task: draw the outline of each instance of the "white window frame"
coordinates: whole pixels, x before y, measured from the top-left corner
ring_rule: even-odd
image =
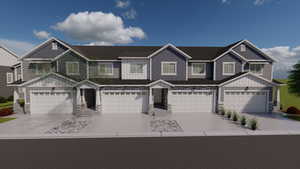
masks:
[[[57,42],[52,42],[52,50],[58,50],[58,46]]]
[[[242,44],[240,46],[240,51],[242,52],[246,52],[246,45]]]
[[[130,63],[129,66],[129,73],[132,74],[143,74],[144,72],[144,68],[145,64],[143,63]],[[142,65],[142,72],[131,72],[131,66],[133,66],[134,65]]]
[[[161,75],[167,75],[170,76],[168,75],[175,76],[177,75],[177,62],[161,62]],[[167,73],[163,72],[164,68],[163,70],[164,64],[175,64],[175,73]]]
[[[233,62],[223,62],[222,67],[222,74],[225,75],[234,75],[235,73],[235,64],[237,63]],[[227,65],[228,64],[233,64],[233,73],[225,73],[225,65]]]
[[[11,72],[7,72],[6,75],[6,80],[7,84],[12,83],[13,83],[13,73]]]
[[[249,71],[254,74],[259,75],[263,75],[264,69],[264,64],[254,63],[249,63]],[[261,71],[262,72],[256,73],[258,72],[253,72],[251,69],[251,65],[263,65]]]
[[[40,62],[42,63],[37,62],[32,64],[35,64],[34,69],[35,74],[38,75],[43,75],[51,72],[52,70],[50,62]],[[38,66],[42,64],[50,64],[50,71],[45,73],[43,72],[39,72]]]
[[[98,63],[97,72],[98,75],[113,75],[113,63]],[[100,70],[100,66],[102,65],[110,65],[111,69],[111,72],[107,73],[101,73]]]
[[[79,75],[80,70],[79,69],[80,69],[79,66],[79,62],[66,62],[66,74],[69,75]],[[76,64],[77,65],[78,71],[74,73],[70,73],[68,69],[68,65],[70,64]]]
[[[191,66],[191,74],[194,75],[206,75],[206,63],[192,63]],[[195,73],[194,70],[194,65],[196,65],[197,64],[204,65],[204,72],[202,73]]]

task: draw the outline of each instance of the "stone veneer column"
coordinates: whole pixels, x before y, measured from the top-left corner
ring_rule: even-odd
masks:
[[[152,113],[151,112],[153,109],[153,100],[152,89],[150,86],[149,91],[149,102],[148,113]]]

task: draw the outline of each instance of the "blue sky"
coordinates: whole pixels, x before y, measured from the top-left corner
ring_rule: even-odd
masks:
[[[299,33],[300,27],[299,12],[300,1],[294,0],[191,0],[187,1],[177,0],[159,0],[143,1],[139,0],[106,1],[102,0],[76,1],[58,1],[54,0],[50,1],[30,0],[24,1],[10,0],[1,2],[0,11],[1,18],[0,35],[0,44],[4,45],[21,54],[43,41],[50,36],[54,36],[73,44],[108,45],[163,45],[167,43],[172,43],[176,45],[191,46],[218,46],[227,45],[241,39],[248,39],[269,54],[280,60],[280,64],[276,64],[276,69],[279,74],[288,70],[294,62],[300,59],[300,42]]]

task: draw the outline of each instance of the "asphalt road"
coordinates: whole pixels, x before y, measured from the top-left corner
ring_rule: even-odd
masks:
[[[148,138],[112,138],[50,139],[27,139],[23,140],[19,139],[11,140],[12,139],[0,140],[0,168],[7,169],[92,169],[289,169],[300,169],[299,157],[300,149],[300,136],[289,136],[284,135],[280,136],[223,136],[201,137],[170,137]]]

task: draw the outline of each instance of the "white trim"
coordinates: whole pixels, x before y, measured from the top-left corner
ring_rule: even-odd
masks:
[[[53,60],[50,58],[26,58],[23,60],[30,61],[46,61],[50,62]]]
[[[91,62],[122,62],[122,60],[88,60]]]
[[[40,44],[36,46],[31,50],[29,51],[19,58],[19,60],[21,60],[34,51],[47,43],[55,39],[53,38],[51,38],[47,40]]]
[[[19,62],[21,63],[21,76],[22,80],[24,80],[23,69],[23,61]]]
[[[52,72],[43,76],[37,77],[26,82],[22,84],[18,85],[15,86],[24,86],[28,84],[30,84],[34,82],[47,77],[51,75],[54,75],[69,81],[75,83],[79,83],[75,81],[62,75]]]
[[[190,59],[192,58],[192,57],[188,55],[173,45],[169,43],[169,44],[166,45],[159,49],[150,55],[146,57],[149,58],[150,58],[154,56],[163,50],[169,47],[171,47],[184,56]]]
[[[164,76],[176,76],[177,74],[177,62],[161,62],[161,75]],[[163,72],[163,68],[164,64],[175,64],[175,73],[167,73]]]
[[[87,62],[86,64],[88,65],[86,66],[87,68],[87,79],[89,79],[89,61],[87,59],[86,63]]]
[[[143,75],[145,73],[144,70],[144,66],[148,63],[138,62],[132,62],[132,61],[128,63],[129,67],[129,72],[126,72],[130,75]],[[131,72],[133,64],[134,65],[142,65],[142,70],[141,68],[142,72],[138,73],[140,72]]]
[[[242,60],[246,61],[250,61],[238,53],[233,50],[229,51],[240,57],[241,59],[242,57]]]
[[[174,85],[161,79],[159,80],[158,80],[146,85],[147,86],[152,86],[158,83],[160,83],[160,82],[172,87],[174,87]]]
[[[213,70],[214,68],[213,73],[213,80],[216,80],[216,62],[213,62]]]
[[[113,64],[114,63],[103,63],[99,62],[97,66],[97,75],[103,75],[103,76],[107,75],[112,76],[113,74],[113,70],[114,72],[113,67],[114,69]],[[98,70],[100,70],[100,65],[110,65],[111,67],[111,72],[109,73],[102,73]]]
[[[213,60],[190,60],[187,62],[213,62]]]
[[[186,59],[186,79],[187,81],[189,76],[188,67],[188,61]]]
[[[206,74],[206,63],[191,63],[191,75],[200,75],[205,76]],[[194,69],[193,65],[196,65],[194,64],[199,64],[204,65],[204,73],[194,73]]]
[[[272,62],[271,65],[271,79],[273,79],[274,70],[273,66],[274,66]]]
[[[235,75],[236,71],[235,72],[235,67],[236,65],[235,64],[237,63],[233,62],[223,62],[222,65],[222,75],[228,76],[226,75]],[[225,64],[233,64],[233,72],[231,73],[225,73],[225,72],[224,69],[225,71],[224,67],[225,69]]]
[[[129,59],[127,60],[134,59],[140,59],[145,60],[146,58],[146,60],[150,58],[147,57],[117,57],[120,59]]]
[[[65,55],[67,53],[71,51],[70,49],[69,49],[65,51],[54,58],[51,60],[54,61]]]
[[[10,50],[6,47],[3,45],[1,45],[0,48],[2,48],[6,51],[12,55],[16,58],[18,59],[19,57],[17,54]]]
[[[150,58],[150,62],[149,67],[150,65],[149,71],[150,75],[148,76],[150,76],[150,80],[152,80],[152,58]],[[148,73],[148,72],[147,71],[147,73]]]
[[[66,74],[69,75],[80,75],[80,71],[79,62],[73,61],[66,61],[65,64],[66,70]],[[69,64],[76,64],[78,68],[78,72],[72,73],[69,72],[68,67]]]
[[[58,60],[57,62],[56,60],[56,71],[59,72]]]
[[[245,76],[250,75],[257,78],[262,80],[274,86],[279,86],[275,83],[273,83],[273,82],[266,79],[260,76],[254,74],[250,72],[246,72],[248,73],[242,74],[242,75],[229,80],[224,82],[220,84],[219,85],[219,86],[223,86],[232,82],[233,81],[234,81]]]
[[[14,79],[13,78],[13,73],[11,72],[7,72],[6,75],[6,82],[7,84],[12,83],[13,83]],[[9,81],[9,77],[10,75],[10,79]]]
[[[250,72],[257,75],[263,75],[264,73],[264,64],[256,63],[249,63],[249,72]],[[263,65],[263,66],[260,73],[258,73],[252,72],[251,67],[251,65]]]
[[[96,90],[100,85],[91,81],[87,79],[85,80],[84,80],[75,84],[73,87],[77,87],[82,84],[87,83],[88,83],[92,84],[95,88]]]
[[[34,70],[33,68],[35,75],[42,75],[50,73],[52,71],[51,68],[52,70],[51,66],[51,62],[33,62],[34,64]],[[41,66],[41,64],[49,64],[50,66],[50,72],[44,72],[46,73],[40,72],[39,71],[38,65],[39,66]],[[43,66],[42,68],[44,68]]]

